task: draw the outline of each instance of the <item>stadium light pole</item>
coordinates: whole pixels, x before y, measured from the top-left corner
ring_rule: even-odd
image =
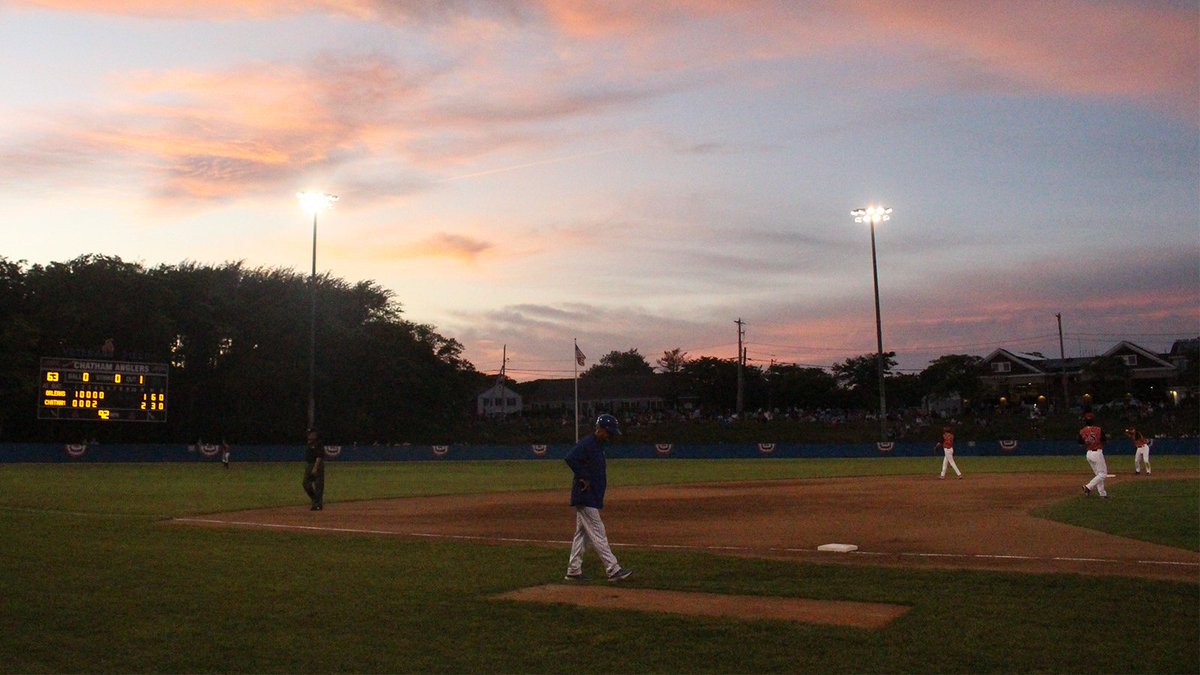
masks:
[[[870,227],[870,234],[874,291],[874,296],[877,342],[877,357],[881,440],[887,440],[886,401],[884,386],[885,374],[885,359],[883,349],[879,292],[875,238],[875,224],[890,220],[892,209],[888,207],[881,207],[870,206],[865,208],[855,209],[851,213],[857,223],[867,222]]]
[[[310,333],[307,428],[315,429],[315,362],[316,340],[316,288],[315,283],[316,269],[317,236],[318,216],[319,212],[325,209],[332,208],[334,202],[338,201],[338,196],[312,191],[295,193],[305,211],[310,211],[313,217],[312,238],[312,264],[309,281],[310,301]]]

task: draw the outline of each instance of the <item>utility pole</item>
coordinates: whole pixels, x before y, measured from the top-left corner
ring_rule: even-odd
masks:
[[[738,327],[738,352],[737,375],[736,412],[740,417],[744,409],[744,391],[743,366],[745,359],[745,353],[743,345],[744,329],[744,322],[739,318],[734,322]]]
[[[493,394],[492,398],[493,402],[500,411],[497,416],[506,418],[508,414],[507,403],[507,398],[504,394],[504,390],[506,379],[506,366],[507,362],[506,349],[506,344],[504,344],[502,354],[502,363],[498,375],[496,383],[493,388]]]
[[[1062,382],[1064,397],[1064,405],[1068,411],[1071,406],[1071,402],[1068,385],[1067,365],[1065,359],[1065,353],[1063,340],[1062,319],[1061,313],[1055,313],[1058,325],[1058,334],[1060,346],[1060,355]]]

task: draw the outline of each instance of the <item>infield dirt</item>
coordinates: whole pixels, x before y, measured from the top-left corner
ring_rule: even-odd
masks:
[[[619,556],[622,549],[692,550],[724,555],[790,559],[827,563],[1099,574],[1200,581],[1200,553],[1131,539],[1030,516],[1034,508],[1066,498],[1091,499],[1101,508],[1099,497],[1083,497],[1081,475],[1035,474],[972,474],[961,480],[919,476],[816,479],[626,487],[610,484],[603,513],[610,540]],[[303,530],[308,532],[467,539],[490,544],[522,543],[567,548],[575,520],[564,490],[445,496],[327,503],[325,511],[313,512],[302,506],[225,513],[174,521],[187,524]],[[837,542],[858,545],[855,553],[817,552],[818,545]],[[1196,472],[1175,472],[1152,479],[1194,477]],[[335,467],[328,478],[333,485],[337,479]]]
[[[1069,474],[980,474],[961,480],[906,476],[791,480],[609,488],[603,516],[616,553],[631,549],[680,550],[825,563],[1115,575],[1200,581],[1200,553],[1116,536],[1031,516],[1033,508],[1065,498],[1083,499],[1080,476]],[[302,506],[236,512],[172,521],[206,526],[284,529],[314,533],[461,539],[486,544],[530,544],[562,548],[564,569],[575,517],[562,490],[327,503],[325,511],[313,512]],[[752,621],[767,618],[878,629],[904,613],[907,607],[862,603],[659,591],[597,581],[590,584],[552,583],[504,593],[496,599],[730,617]],[[833,542],[858,545],[854,553],[819,553],[817,546]],[[546,570],[549,579],[561,579],[562,570]]]

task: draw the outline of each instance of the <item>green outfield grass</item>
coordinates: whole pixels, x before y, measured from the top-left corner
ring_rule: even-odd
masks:
[[[1200,672],[1200,584],[1131,579],[870,568],[729,558],[693,553],[627,551],[621,561],[637,569],[634,587],[890,602],[913,606],[908,614],[880,632],[776,622],[747,622],[492,601],[493,594],[558,579],[567,552],[544,547],[494,546],[394,538],[210,529],[163,525],[163,519],[224,510],[303,503],[299,464],[243,464],[226,471],[208,464],[0,465],[0,672],[579,672]],[[557,461],[346,463],[330,466],[328,501],[496,490],[565,489],[565,468]],[[612,461],[609,481],[618,485],[931,472],[934,458],[870,460]],[[1114,483],[1106,517],[1084,526],[1133,528],[1126,535],[1144,534],[1139,524],[1154,520],[1197,520],[1197,480]],[[1064,471],[1087,476],[1083,458],[963,458],[958,461],[965,472]],[[1156,474],[1196,467],[1196,457],[1155,457]],[[1095,504],[1073,496],[1056,508]],[[1192,546],[1193,530],[1173,545]]]

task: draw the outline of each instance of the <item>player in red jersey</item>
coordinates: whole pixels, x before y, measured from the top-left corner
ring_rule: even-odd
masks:
[[[1083,488],[1084,495],[1089,497],[1094,489],[1101,497],[1107,497],[1104,481],[1107,475],[1107,469],[1103,451],[1104,446],[1107,436],[1095,422],[1093,413],[1087,412],[1084,416],[1084,427],[1079,431],[1078,442],[1085,447],[1087,460],[1095,475]]]
[[[944,456],[941,469],[940,478],[944,479],[946,474],[947,466],[951,467],[961,480],[962,474],[958,468],[954,460],[954,434],[949,426],[943,427],[942,441],[937,445],[943,450]]]
[[[1145,472],[1147,476],[1151,475],[1151,467],[1149,458],[1150,442],[1138,429],[1132,427],[1125,430],[1125,434],[1132,442],[1135,448],[1135,475],[1140,475],[1143,463],[1145,467]]]

